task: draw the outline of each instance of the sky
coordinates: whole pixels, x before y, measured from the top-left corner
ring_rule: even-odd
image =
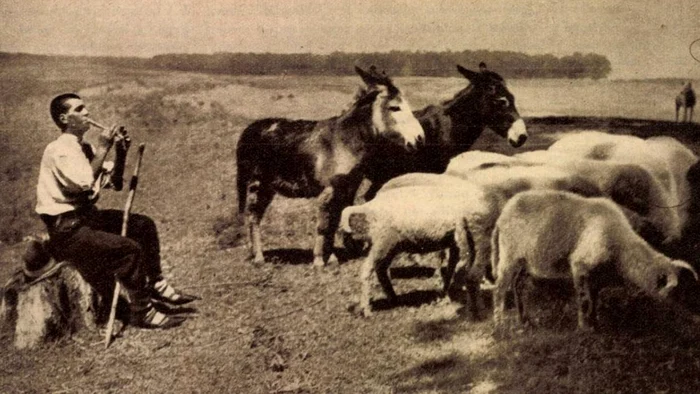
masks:
[[[242,0],[0,0],[0,51],[42,54],[134,56],[145,57],[168,53],[263,52],[280,53],[383,52],[392,50],[431,51],[493,50],[516,51],[533,55],[550,53],[557,56],[592,52],[606,56],[612,64],[611,78],[640,78],[673,77],[700,79],[700,0],[647,0],[625,1],[612,0],[564,1],[527,0],[272,0],[264,1]]]

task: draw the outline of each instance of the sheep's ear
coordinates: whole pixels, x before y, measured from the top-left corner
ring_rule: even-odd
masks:
[[[684,261],[680,260],[673,260],[672,259],[671,264],[681,269],[686,269],[690,271],[697,282],[699,279],[698,274],[694,268],[688,263]]]
[[[678,283],[678,277],[676,273],[671,272],[667,274],[661,274],[657,279],[657,291],[659,296],[663,298],[668,297],[670,293],[673,289],[677,287]]]

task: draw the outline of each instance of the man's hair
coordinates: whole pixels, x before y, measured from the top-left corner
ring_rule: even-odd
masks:
[[[66,125],[60,121],[60,115],[64,114],[68,108],[65,104],[66,101],[70,99],[81,99],[81,97],[74,93],[65,93],[57,96],[51,101],[50,106],[50,113],[53,121],[61,130],[65,130]]]

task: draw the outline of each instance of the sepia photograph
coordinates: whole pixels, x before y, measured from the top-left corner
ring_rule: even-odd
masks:
[[[253,394],[622,393],[697,393],[700,387],[700,117],[695,111],[700,77],[700,2],[693,0],[575,0],[211,0],[203,3],[190,0],[8,0],[0,2],[0,305],[0,393],[249,393]]]

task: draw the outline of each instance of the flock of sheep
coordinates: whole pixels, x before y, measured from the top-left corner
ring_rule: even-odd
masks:
[[[581,329],[595,328],[597,294],[605,285],[629,283],[658,298],[673,299],[682,285],[694,286],[699,277],[689,263],[667,257],[658,250],[670,251],[679,246],[684,231],[693,219],[690,208],[697,176],[698,157],[681,143],[670,137],[641,138],[594,131],[585,131],[565,135],[547,149],[508,156],[487,152],[469,151],[454,157],[443,174],[411,173],[394,178],[383,186],[372,201],[343,209],[339,230],[356,240],[365,241],[370,248],[359,273],[362,285],[360,307],[364,315],[371,315],[371,281],[374,271],[388,299],[396,297],[389,275],[389,266],[399,252],[424,253],[447,250],[447,265],[443,274],[445,292],[466,289],[468,308],[474,316],[480,315],[476,297],[484,280],[494,282],[494,319],[498,326],[503,322],[507,291],[512,291],[521,323],[525,318],[522,299],[523,279],[528,276],[553,279],[572,277],[578,304],[578,324]]]

